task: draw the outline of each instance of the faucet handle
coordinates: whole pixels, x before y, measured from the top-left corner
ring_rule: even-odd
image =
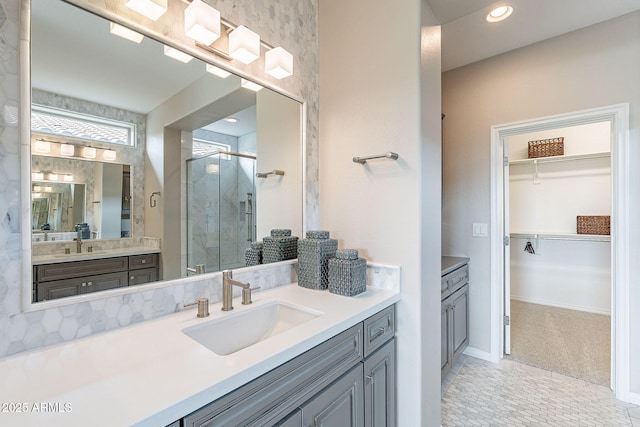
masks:
[[[198,308],[197,317],[201,318],[209,316],[208,305],[209,307],[209,302],[208,298],[200,298],[195,302],[187,304],[184,304],[183,307],[188,307],[193,306],[197,304]]]
[[[243,305],[247,305],[252,304],[251,291],[254,290],[260,289],[260,287],[256,287],[250,288],[252,287],[247,287],[242,289],[242,303]]]

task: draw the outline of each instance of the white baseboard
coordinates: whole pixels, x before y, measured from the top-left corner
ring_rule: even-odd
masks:
[[[491,353],[471,347],[467,347],[463,353],[463,354],[479,359],[487,361],[494,363],[496,363],[497,362],[493,360]]]
[[[515,296],[512,294],[510,299],[523,302],[536,304],[550,306],[560,308],[573,310],[605,315],[611,315],[610,310],[604,310],[591,307],[576,306],[576,305],[561,304],[556,302],[532,298]]]
[[[630,391],[629,396],[629,403],[635,404],[640,406],[640,394],[638,393],[631,393]]]

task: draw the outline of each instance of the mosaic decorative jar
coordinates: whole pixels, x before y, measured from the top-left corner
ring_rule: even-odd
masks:
[[[328,261],[328,288],[331,293],[347,296],[354,296],[366,291],[366,260],[358,257],[358,251],[351,249],[336,250],[336,257]]]
[[[294,236],[291,236],[291,229],[275,229],[270,231],[271,236],[265,237],[263,239],[263,264],[293,259],[297,258],[297,251],[298,237]]]
[[[253,266],[257,265],[262,264],[263,260],[263,242],[252,242],[250,248],[245,249],[245,266]]]
[[[306,288],[318,290],[323,290],[328,288],[328,263],[331,258],[334,258],[338,247],[338,240],[329,238],[330,234],[328,231],[318,230],[313,231],[307,231],[306,238],[298,241],[298,285]]]

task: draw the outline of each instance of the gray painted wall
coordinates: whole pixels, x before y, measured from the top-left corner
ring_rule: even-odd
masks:
[[[640,85],[637,80],[640,75],[640,12],[631,14],[448,72],[443,74],[443,112],[447,115],[444,124],[443,166],[444,170],[443,225],[443,254],[471,256],[470,319],[470,347],[490,353],[490,238],[471,237],[472,223],[490,223],[491,207],[490,192],[490,126],[626,102],[631,104],[630,164],[640,164]],[[640,256],[640,218],[633,213],[640,210],[640,169],[632,166],[630,170],[630,260],[637,260]],[[640,360],[640,313],[631,309],[631,360]],[[640,307],[640,264],[632,262],[630,274],[630,307]],[[631,364],[631,392],[640,393],[640,365]]]

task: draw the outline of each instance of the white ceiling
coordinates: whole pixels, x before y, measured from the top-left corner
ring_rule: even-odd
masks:
[[[442,24],[442,68],[446,71],[560,35],[629,13],[640,9],[640,0],[510,0],[497,2],[489,0],[426,0]],[[513,15],[503,22],[490,24],[484,18],[492,6],[510,4],[514,9]]]

